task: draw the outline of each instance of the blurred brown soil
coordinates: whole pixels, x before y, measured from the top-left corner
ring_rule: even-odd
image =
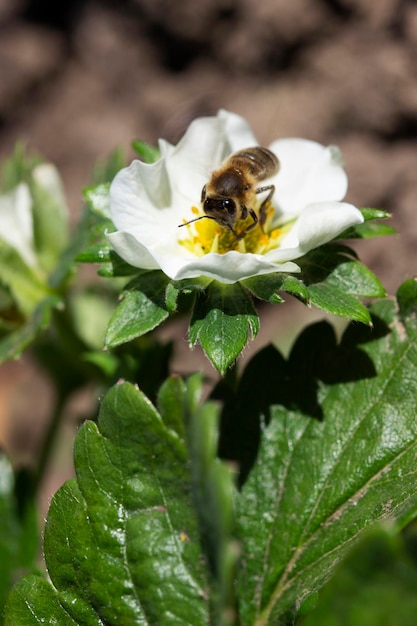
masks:
[[[378,207],[390,211],[399,235],[359,243],[360,255],[393,294],[400,281],[416,273],[417,196],[417,2],[404,0],[231,0],[143,0],[54,2],[50,0],[0,0],[0,159],[8,155],[19,138],[56,165],[62,174],[74,220],[79,216],[82,187],[88,184],[95,160],[104,158],[118,145],[128,150],[133,137],[153,143],[160,137],[176,142],[193,118],[225,108],[243,115],[250,122],[261,144],[267,144],[277,137],[300,136],[341,146],[350,182],[347,200],[361,206]],[[23,365],[14,364],[0,377],[0,439],[11,449],[19,448],[22,428],[1,425],[10,419],[10,376],[21,388]],[[291,306],[270,310],[264,316],[262,342],[269,341],[293,317]],[[176,363],[179,370],[202,366],[197,353],[190,362],[185,341],[181,341]],[[33,426],[33,441],[24,445],[35,448],[43,430]]]

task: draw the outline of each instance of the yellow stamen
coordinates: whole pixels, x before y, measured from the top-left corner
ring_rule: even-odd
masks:
[[[245,220],[238,220],[234,225],[234,230],[239,234],[247,231],[243,238],[239,239],[228,229],[218,224],[215,220],[206,218],[186,224],[190,220],[184,219],[183,223],[187,225],[179,230],[182,231],[179,241],[185,248],[197,256],[203,256],[211,252],[222,254],[235,250],[243,254],[247,253],[264,254],[279,246],[280,239],[287,230],[287,227],[271,229],[274,216],[274,209],[270,204],[266,210],[266,219],[262,230],[259,223],[248,231],[247,229],[253,222],[250,216]],[[202,210],[192,205],[191,210],[193,216],[200,217],[204,216]]]

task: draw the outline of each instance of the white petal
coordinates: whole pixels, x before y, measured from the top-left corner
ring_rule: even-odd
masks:
[[[267,255],[242,254],[233,250],[223,255],[211,253],[201,257],[196,257],[182,248],[180,255],[175,244],[171,245],[167,242],[151,249],[144,246],[135,239],[131,233],[121,232],[107,234],[107,236],[112,246],[121,258],[132,265],[144,269],[161,269],[166,275],[175,280],[198,277],[204,275],[218,280],[223,283],[230,284],[252,276],[277,272],[298,272],[299,268],[294,262],[271,262]]]
[[[119,232],[108,233],[107,238],[116,252],[121,258],[132,266],[144,269],[159,269],[159,266],[145,246],[140,243],[133,235],[128,232],[117,231]]]
[[[246,121],[241,117],[223,110],[215,117],[205,117],[194,120],[189,127],[184,136],[172,152],[167,166],[172,186],[177,194],[191,205],[199,204],[202,187],[206,184],[213,170],[217,168],[231,153],[243,148],[258,144]]]
[[[192,278],[204,275],[212,278],[226,284],[231,284],[256,275],[261,275],[278,272],[298,272],[299,268],[295,263],[287,262],[279,264],[269,262],[267,255],[265,256],[250,254],[242,254],[235,251],[231,251],[223,255],[212,253],[206,255],[183,263],[181,267],[178,263],[173,276],[169,274],[170,267],[166,268],[162,267],[163,271],[172,278],[178,279]]]
[[[275,179],[276,189],[272,202],[277,206],[281,214],[285,214],[285,218],[299,215],[306,205],[315,202],[334,201],[343,200],[347,190],[347,177],[342,165],[340,151],[335,146],[325,147],[315,142],[301,139],[282,139],[271,144],[270,148],[278,156],[281,166],[280,170]]]
[[[174,148],[175,147],[171,143],[164,139],[160,138],[158,141],[158,145],[160,153],[160,157],[164,158],[170,154]]]
[[[283,238],[279,250],[292,250],[295,256],[289,256],[286,258],[296,258],[306,253],[312,249],[330,241],[336,237],[348,228],[356,224],[361,224],[364,220],[360,211],[352,205],[347,203],[331,202],[322,202],[308,205],[300,216],[296,221],[290,232]]]
[[[218,116],[224,123],[224,131],[227,137],[228,153],[226,156],[238,150],[258,145],[258,142],[253,133],[250,127],[244,118],[240,116],[222,109],[219,111]]]
[[[153,164],[146,164],[138,160],[133,161],[130,166],[121,170],[114,179],[110,188],[110,209],[112,220],[118,229],[128,231],[142,226],[146,229],[153,230],[163,214],[170,219],[171,191],[165,165],[165,161],[162,159]]]
[[[36,257],[34,249],[32,210],[32,202],[29,190],[26,184],[21,183],[11,193],[0,196],[0,238],[16,249],[24,261],[31,266],[36,266]]]

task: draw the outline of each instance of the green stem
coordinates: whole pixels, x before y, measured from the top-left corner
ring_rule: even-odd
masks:
[[[60,393],[55,403],[54,409],[52,413],[51,419],[40,450],[38,463],[35,471],[33,487],[34,494],[37,494],[43,481],[45,474],[56,439],[57,434],[62,420],[63,410],[65,406],[67,397],[66,394]]]

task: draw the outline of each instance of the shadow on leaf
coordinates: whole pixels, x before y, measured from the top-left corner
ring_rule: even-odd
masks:
[[[260,441],[261,423],[268,423],[270,418],[270,406],[280,404],[288,410],[294,410],[314,419],[323,420],[323,410],[318,396],[320,384],[331,385],[375,377],[376,373],[374,363],[360,346],[389,334],[389,328],[383,321],[375,317],[371,328],[358,324],[350,324],[338,344],[332,325],[323,321],[307,327],[297,339],[287,360],[270,344],[253,357],[238,380],[234,369],[213,390],[212,397],[223,402],[219,443],[219,457],[236,462],[240,468],[240,485],[244,483],[255,461]]]

